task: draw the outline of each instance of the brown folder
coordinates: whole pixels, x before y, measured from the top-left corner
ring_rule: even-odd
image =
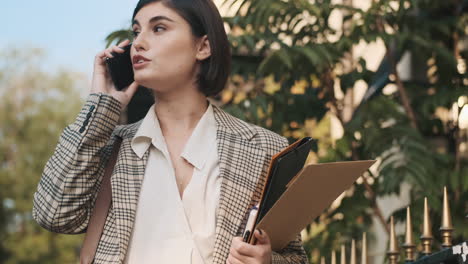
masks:
[[[355,161],[317,164],[312,164],[305,166],[301,172],[291,180],[287,187],[287,189],[273,206],[258,224],[257,228],[265,230],[268,234],[271,240],[272,250],[278,251],[285,247],[290,241],[294,240],[297,234],[318,216],[343,192],[351,186],[362,173],[366,171],[376,160],[370,160],[368,161]]]

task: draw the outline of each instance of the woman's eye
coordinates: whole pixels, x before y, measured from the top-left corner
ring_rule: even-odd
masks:
[[[159,32],[165,30],[165,28],[161,26],[156,26],[153,28],[154,32]]]
[[[165,30],[165,28],[161,26],[155,26],[153,29],[154,32],[160,32],[164,30]],[[139,34],[141,32],[136,31],[132,31],[132,34],[135,39]]]

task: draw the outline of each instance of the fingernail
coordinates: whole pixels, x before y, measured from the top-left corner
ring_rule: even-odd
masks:
[[[249,236],[250,236],[250,231],[247,231],[244,236],[243,241],[246,242],[247,241]]]
[[[257,229],[261,236],[262,234],[263,236],[262,230],[261,229]]]

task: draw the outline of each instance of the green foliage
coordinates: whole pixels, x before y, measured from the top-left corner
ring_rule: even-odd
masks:
[[[240,104],[227,105],[224,109],[244,120],[248,120],[254,123],[276,131],[282,131],[283,128],[292,122],[303,122],[303,120],[310,118],[316,118],[321,119],[326,112],[324,105],[323,107],[324,102],[317,97],[318,89],[308,89],[305,94],[291,96],[288,91],[281,91],[271,94],[262,92],[254,93],[249,93],[249,97]]]
[[[280,133],[291,135],[293,140],[305,135],[288,132],[304,129],[307,120],[314,119],[316,123],[325,122],[325,111],[333,111],[344,127],[344,136],[333,144],[324,145],[319,143],[323,152],[316,154],[321,162],[328,161],[365,159],[379,159],[378,166],[366,176],[369,189],[363,187],[364,183],[356,184],[339,206],[331,208],[307,228],[311,237],[304,243],[311,254],[313,262],[317,262],[319,252],[329,252],[352,238],[360,238],[360,232],[368,230],[370,218],[376,214],[374,200],[392,194],[399,194],[402,182],[411,185],[411,203],[417,216],[421,216],[423,196],[428,196],[432,209],[432,219],[440,219],[442,186],[447,186],[453,196],[451,200],[452,212],[455,224],[455,242],[467,237],[467,229],[463,223],[468,207],[466,200],[468,179],[466,158],[461,158],[456,149],[460,147],[461,140],[466,140],[466,132],[460,132],[456,122],[444,119],[438,112],[449,110],[460,97],[467,94],[467,74],[458,72],[454,44],[454,34],[460,39],[466,37],[467,18],[463,11],[462,4],[448,1],[395,0],[373,1],[369,9],[363,10],[344,5],[336,5],[327,0],[316,1],[296,0],[281,1],[269,0],[260,1],[238,0],[234,2],[242,6],[234,16],[225,19],[233,33],[230,37],[235,54],[243,54],[234,62],[242,66],[234,67],[234,74],[261,79],[271,75],[282,89],[268,96],[271,103],[277,94],[286,102],[303,96],[305,105],[314,106],[307,109],[288,105],[278,105],[265,115],[284,124],[271,126],[253,110],[246,111],[245,102],[253,109],[264,99],[260,96],[267,86],[261,87],[247,94],[244,101],[228,102],[228,110],[244,119],[267,127]],[[350,60],[350,52],[353,46],[359,43],[373,43],[378,41],[383,42],[387,50],[384,67],[376,73],[370,70],[363,59]],[[394,66],[405,52],[411,53],[413,74],[412,79],[403,81],[401,87],[406,93],[381,94],[385,84],[394,82],[389,78]],[[344,94],[352,91],[355,83],[360,79],[376,89],[367,91],[364,102],[353,112],[351,120],[344,119],[343,110],[346,102],[337,98],[335,88],[339,87]],[[330,18],[334,12],[343,14],[339,31],[330,26]],[[306,80],[303,94],[292,93],[297,82]],[[413,127],[408,110],[415,113],[417,127]],[[466,62],[466,51],[460,50],[458,59]],[[422,219],[414,217],[416,235]],[[235,70],[247,67],[257,70],[248,73]],[[396,211],[397,220],[403,221],[403,211]],[[241,61],[250,54],[260,59]],[[409,108],[402,103],[405,95],[410,102]],[[436,220],[433,228],[436,235],[438,227]],[[281,118],[281,116],[294,116],[298,118]],[[326,134],[318,137],[323,141]]]
[[[62,71],[54,75],[47,74],[41,70],[38,63],[43,57],[34,50],[30,53],[23,53],[16,49],[12,49],[0,54],[1,61],[7,62],[0,67],[0,99],[2,103],[0,107],[0,171],[0,263],[71,263],[76,262],[78,249],[82,240],[82,236],[70,236],[53,234],[38,226],[32,218],[32,206],[33,196],[46,161],[51,155],[57,142],[58,137],[65,126],[72,122],[82,103],[76,86],[79,80],[77,75],[66,71]]]

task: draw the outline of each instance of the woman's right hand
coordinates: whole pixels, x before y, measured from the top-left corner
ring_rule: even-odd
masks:
[[[109,73],[108,73],[105,61],[106,57],[111,58],[113,57],[112,52],[121,53],[125,52],[122,48],[129,44],[130,40],[126,40],[115,46],[110,47],[100,52],[95,56],[94,65],[94,69],[92,81],[91,93],[102,93],[107,94],[112,96],[120,102],[123,110],[126,107],[136,91],[138,87],[138,85],[135,81],[128,87],[122,91],[118,91],[113,83]]]

